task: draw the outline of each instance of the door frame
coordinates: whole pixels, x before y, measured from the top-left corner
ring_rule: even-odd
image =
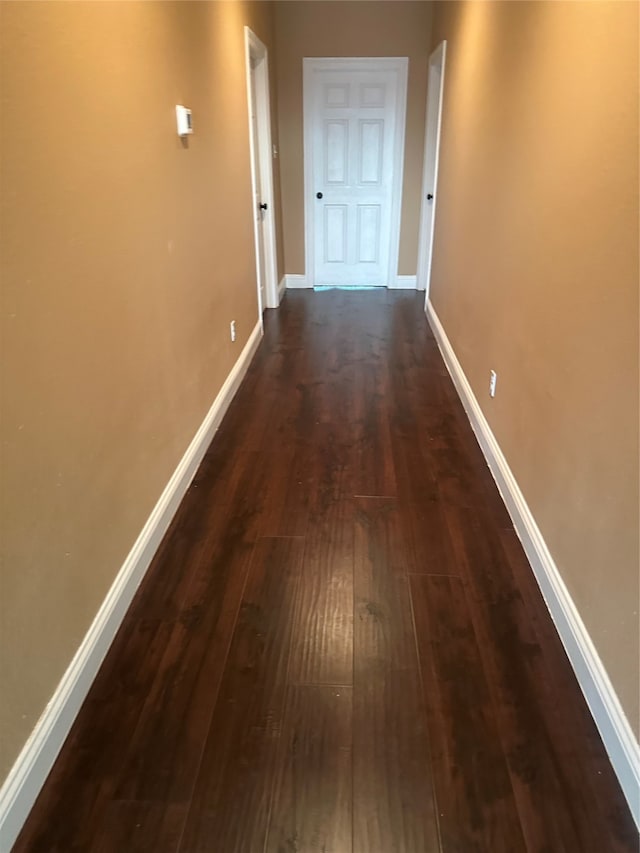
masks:
[[[387,288],[395,287],[398,273],[405,142],[408,71],[409,57],[386,57],[310,58],[304,57],[303,62],[303,140],[305,204],[304,208],[305,270],[305,287],[314,288],[314,222],[313,149],[312,129],[313,125],[312,78],[316,71],[396,71],[398,76],[398,97],[396,108],[391,213],[391,229]]]
[[[256,260],[256,277],[260,323],[265,308],[277,308],[279,304],[275,223],[275,201],[273,176],[271,118],[270,103],[268,49],[249,27],[244,26],[245,48],[245,62],[249,127],[251,182],[252,195],[251,200]],[[259,235],[259,225],[253,208],[256,194],[270,206],[262,220],[265,277],[264,287],[265,305],[262,304]],[[257,128],[257,139],[255,139],[251,112],[252,107],[251,64],[254,60],[254,76],[256,100],[255,108]],[[255,159],[259,162],[260,186],[257,186],[257,177],[255,173]]]
[[[425,144],[423,164],[423,175],[418,250],[417,275],[416,285],[418,290],[425,290],[425,309],[428,302],[429,296],[433,250],[437,201],[438,197],[437,189],[442,120],[446,54],[447,41],[443,40],[429,56],[425,129]],[[432,105],[431,98],[432,92],[429,84],[433,69],[440,69],[440,83],[437,94],[437,103]],[[427,227],[427,193],[433,193],[430,228]],[[433,187],[428,187],[428,164],[433,157],[434,163]],[[430,122],[435,118],[436,124],[432,144],[429,135]],[[436,106],[435,116],[430,115]]]

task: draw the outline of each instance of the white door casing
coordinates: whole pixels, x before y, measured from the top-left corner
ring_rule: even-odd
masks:
[[[305,218],[306,285],[388,286],[395,284],[398,262],[408,59],[383,57],[350,59],[304,59]]]
[[[442,41],[430,56],[428,74],[424,161],[417,273],[417,288],[425,291],[425,307],[429,297],[429,288],[431,271],[437,198],[437,182],[442,119],[446,50],[446,41]]]
[[[268,53],[266,47],[249,28],[245,26],[245,62],[249,119],[252,193],[252,207],[254,222],[254,233],[259,313],[262,323],[262,314],[265,308],[275,308],[279,305],[275,227],[272,155],[271,118],[270,110]],[[260,209],[261,204],[268,206],[265,210]]]

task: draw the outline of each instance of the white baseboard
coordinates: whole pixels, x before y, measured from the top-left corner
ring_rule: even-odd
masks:
[[[286,276],[283,276],[278,285],[278,303],[281,304],[286,288]]]
[[[304,289],[309,288],[312,286],[307,283],[306,275],[294,274],[285,274],[286,289]]]
[[[261,339],[262,331],[258,322],[204,420],[174,472],[125,561],[72,661],[0,790],[0,851],[10,851],[42,787],[65,740],[143,577],[193,477],[243,378]]]
[[[417,287],[417,275],[397,275],[395,281],[393,280],[389,285],[389,289],[406,289],[415,290]]]
[[[398,275],[389,285],[389,289],[408,289],[415,290],[417,285],[416,282],[417,277],[414,275]],[[286,274],[284,278],[286,289],[307,289],[312,287],[307,281],[306,275],[292,274]]]
[[[427,307],[427,316],[443,357],[484,455],[510,515],[578,680],[637,825],[640,829],[640,748],[602,662],[522,493],[475,396],[430,301]]]

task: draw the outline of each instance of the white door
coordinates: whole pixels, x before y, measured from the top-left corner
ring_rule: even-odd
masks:
[[[397,263],[406,99],[407,60],[385,58],[360,60],[305,60],[305,152],[307,231],[307,278],[311,274],[310,285],[387,286],[395,282]]]
[[[245,26],[245,63],[249,117],[253,217],[260,318],[264,309],[278,307],[279,302],[277,272],[276,242],[274,208],[271,124],[270,115],[268,54],[265,46],[249,28]]]
[[[251,131],[254,142],[252,146],[253,172],[255,178],[253,182],[254,215],[256,220],[255,224],[259,310],[261,314],[266,306],[265,287],[266,278],[265,255],[265,238],[263,225],[268,203],[262,200],[262,187],[263,183],[260,168],[259,145],[259,131],[257,119],[257,104],[255,70],[257,62],[252,56],[250,62],[250,84],[251,88],[250,107]]]
[[[438,166],[441,129],[446,49],[446,41],[442,41],[431,55],[429,62],[425,139],[425,149],[423,173],[423,183],[419,240],[417,279],[417,288],[426,290],[425,305],[428,299],[429,283],[431,268],[435,222]]]

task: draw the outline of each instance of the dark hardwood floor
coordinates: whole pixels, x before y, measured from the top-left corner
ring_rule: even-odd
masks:
[[[15,850],[45,853],[153,851],[159,853],[625,853],[639,850],[633,822],[527,562],[428,328],[419,293],[289,292],[280,311],[267,313],[265,339],[142,585]]]

